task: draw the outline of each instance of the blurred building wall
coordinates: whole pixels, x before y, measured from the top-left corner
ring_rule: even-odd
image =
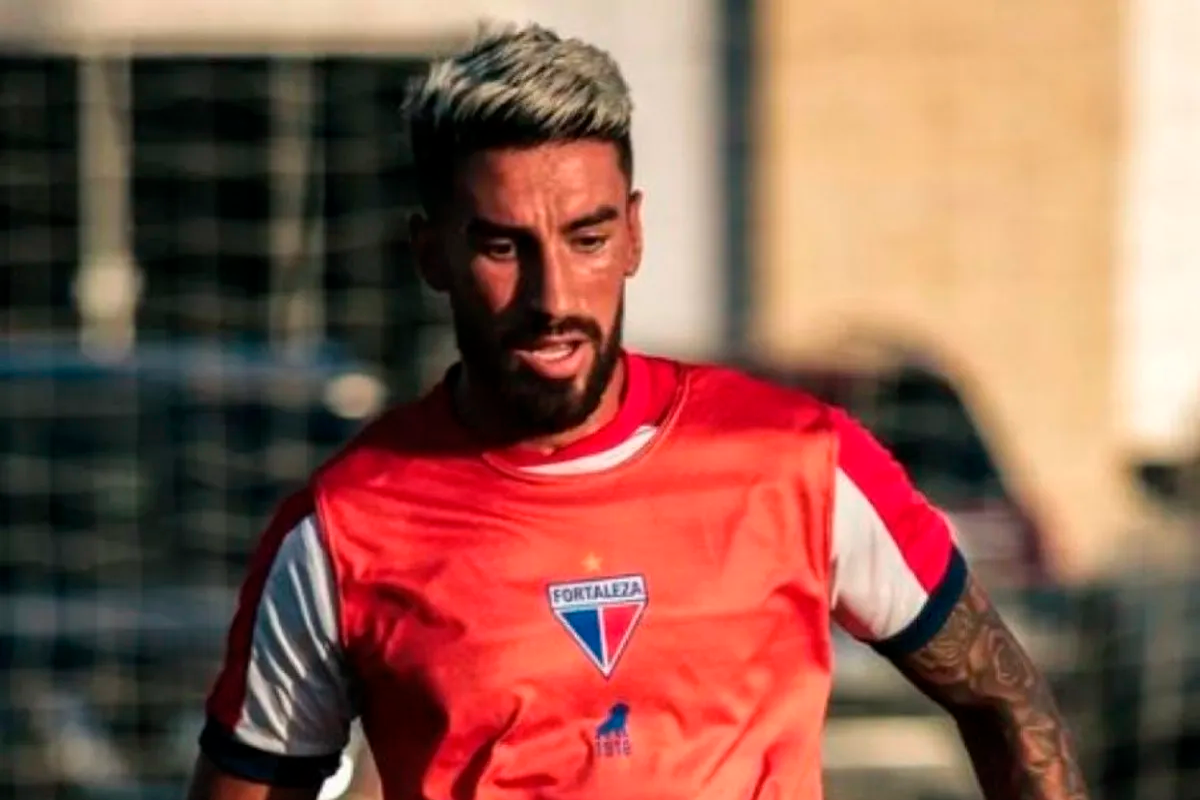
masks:
[[[1127,88],[1130,134],[1125,180],[1125,208],[1122,216],[1124,245],[1117,311],[1121,335],[1118,380],[1124,430],[1133,448],[1147,458],[1172,460],[1200,456],[1200,322],[1195,311],[1200,289],[1200,130],[1200,4],[1193,0],[1139,0],[1130,4]]]
[[[1123,477],[1115,385],[1114,301],[1124,132],[1122,108],[1123,4],[1115,0],[1062,0],[1056,3],[936,0],[897,4],[881,0],[762,0],[758,26],[760,88],[755,169],[754,294],[757,310],[751,335],[757,346],[775,358],[795,358],[855,329],[920,343],[958,379],[996,444],[1001,465],[1025,494],[1040,502],[1050,523],[1053,547],[1068,575],[1089,573],[1114,558],[1135,506]]]

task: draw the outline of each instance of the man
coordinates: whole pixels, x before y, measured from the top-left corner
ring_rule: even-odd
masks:
[[[884,450],[842,412],[728,370],[630,354],[621,345],[624,285],[639,267],[642,248],[641,195],[632,189],[629,94],[616,64],[594,47],[530,27],[486,36],[468,52],[432,66],[406,107],[424,214],[412,222],[412,235],[422,277],[450,299],[461,360],[430,395],[386,413],[282,506],[263,538],[232,625],[226,662],[213,691],[191,796],[195,800],[311,800],[336,765],[352,718],[359,717],[377,763],[382,794],[390,798],[820,798],[819,744],[830,684],[832,621],[872,645],[957,720],[986,796],[992,800],[1080,800],[1086,796],[1066,730],[1044,682],[967,570],[943,515],[927,504]]]

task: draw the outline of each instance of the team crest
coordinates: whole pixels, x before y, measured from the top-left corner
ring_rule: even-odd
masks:
[[[551,584],[548,588],[549,602],[556,617],[592,662],[606,678],[610,676],[631,638],[647,605],[648,597],[645,578],[641,575],[622,576]]]

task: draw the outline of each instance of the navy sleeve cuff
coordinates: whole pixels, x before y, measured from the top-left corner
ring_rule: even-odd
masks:
[[[265,752],[243,743],[210,718],[200,736],[200,748],[210,761],[222,771],[244,780],[284,788],[319,786],[338,769],[340,761],[340,753],[323,756],[288,756]]]
[[[968,570],[964,559],[958,549],[954,548],[945,574],[938,586],[934,589],[921,612],[905,629],[893,636],[872,645],[875,650],[886,657],[894,659],[914,652],[925,646],[944,626],[953,608],[961,598],[966,587]]]

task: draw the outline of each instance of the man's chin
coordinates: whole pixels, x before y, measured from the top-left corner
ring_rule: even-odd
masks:
[[[583,398],[572,392],[570,396],[559,395],[534,397],[526,396],[510,398],[509,411],[514,423],[525,433],[532,435],[550,435],[566,432],[585,423],[594,412],[599,404],[584,404]]]
[[[501,369],[483,373],[489,376],[488,383],[501,412],[512,425],[512,434],[518,436],[548,436],[566,432],[585,424],[600,406],[606,389],[613,376],[612,369],[598,375],[594,362],[589,357],[578,373],[559,377],[547,377],[517,358],[509,358]]]

